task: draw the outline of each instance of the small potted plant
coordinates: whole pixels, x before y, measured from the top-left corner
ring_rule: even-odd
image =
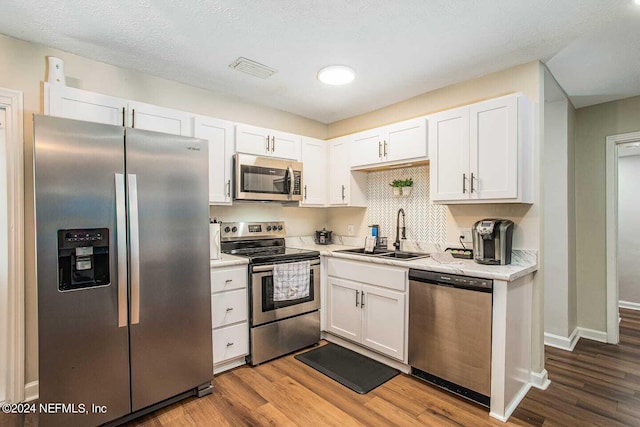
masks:
[[[393,192],[394,196],[409,196],[411,193],[411,189],[414,181],[410,178],[405,180],[399,179],[395,179],[392,183],[388,184],[393,188]]]

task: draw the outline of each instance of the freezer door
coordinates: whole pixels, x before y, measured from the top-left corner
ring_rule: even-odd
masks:
[[[118,238],[126,245],[126,227],[117,228],[116,190],[116,175],[124,176],[124,128],[114,126],[36,115],[34,119],[34,166],[36,233],[39,357],[39,403],[85,404],[89,412],[92,404],[106,406],[107,412],[84,415],[59,413],[41,418],[40,425],[67,426],[98,425],[130,413],[129,366],[126,288],[126,273],[126,247],[117,247]],[[88,228],[94,236],[100,235],[100,240],[90,240],[73,235]],[[95,270],[97,281],[87,280],[97,262],[104,267],[103,271]],[[63,271],[74,271],[69,280],[73,285],[66,290]],[[124,184],[118,189],[123,195]],[[124,263],[118,264],[119,254]],[[63,233],[59,230],[77,230]]]
[[[126,128],[126,154],[129,219],[130,265],[132,406],[134,411],[181,393],[211,380],[213,363],[212,350],[209,261],[208,153],[206,141],[197,139]]]

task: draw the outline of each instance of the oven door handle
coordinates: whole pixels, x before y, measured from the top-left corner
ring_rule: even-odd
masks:
[[[257,273],[263,272],[272,271],[274,267],[274,265],[267,265],[265,266],[253,266],[252,268],[252,272]],[[312,260],[310,264],[312,267],[320,264],[320,260]],[[294,262],[296,261],[291,261]]]

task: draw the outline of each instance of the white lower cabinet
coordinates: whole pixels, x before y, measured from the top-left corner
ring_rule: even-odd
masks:
[[[344,260],[330,259],[328,263],[328,280],[327,331],[398,360],[405,362],[407,301],[406,289],[407,273],[405,269]],[[363,279],[369,283],[362,283]]]
[[[230,267],[212,268],[211,273],[211,286],[212,290],[211,301],[212,306],[213,362],[214,375],[245,363],[245,357],[248,353],[249,345],[248,316],[247,266],[234,266]]]

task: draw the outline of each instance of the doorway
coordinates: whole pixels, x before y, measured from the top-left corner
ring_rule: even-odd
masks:
[[[640,226],[637,219],[640,212],[640,204],[637,200],[637,183],[640,178],[640,132],[630,133],[606,137],[606,217],[607,295],[607,342],[614,344],[619,343],[619,307],[640,309],[640,269],[637,262],[638,257],[633,255],[637,250],[637,238],[633,242],[633,234],[637,232],[636,236],[640,236]]]

